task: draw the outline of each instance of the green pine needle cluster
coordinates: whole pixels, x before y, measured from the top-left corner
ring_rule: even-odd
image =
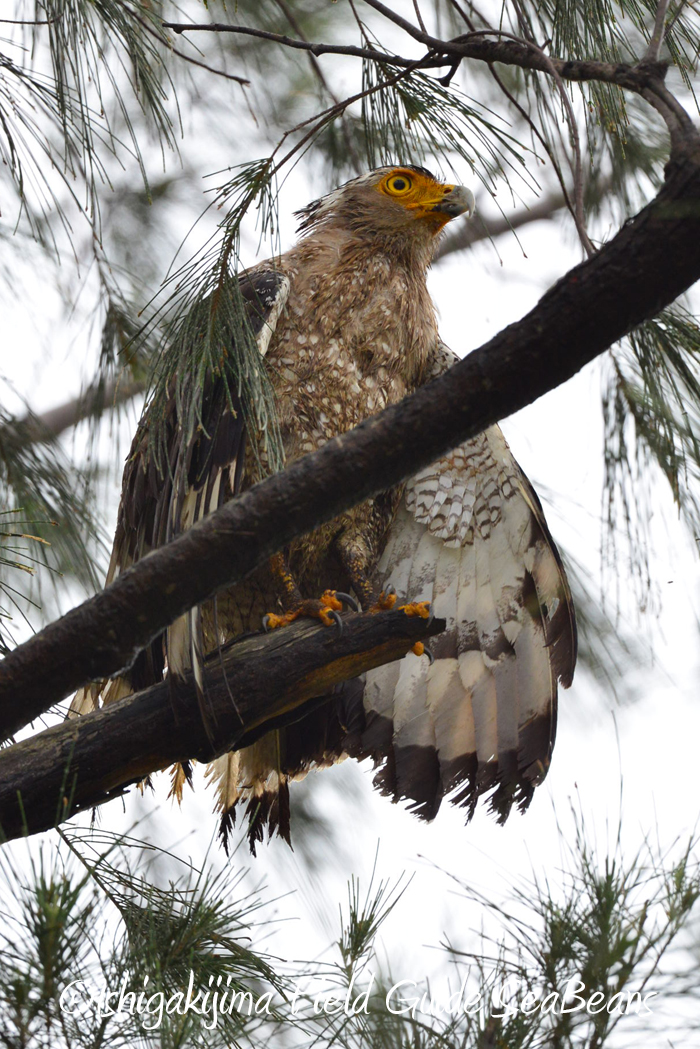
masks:
[[[197,428],[202,426],[202,400],[206,381],[213,376],[224,381],[230,408],[235,412],[239,404],[244,414],[248,436],[259,463],[272,472],[282,468],[284,459],[272,389],[248,319],[236,275],[240,260],[240,225],[250,208],[257,207],[261,235],[274,237],[276,228],[275,196],[271,189],[272,163],[267,159],[240,167],[217,192],[212,208],[225,210],[215,237],[192,259],[169,276],[163,287],[164,299],[133,344],[138,348],[143,338],[152,338],[158,330],[158,351],[151,402],[151,417],[155,419],[152,453],[160,457],[164,454],[165,421],[168,403],[174,396],[185,444],[191,441]]]
[[[652,585],[648,560],[649,549],[648,522],[652,518],[654,472],[649,466],[658,467],[668,483],[673,499],[693,535],[700,536],[700,327],[696,319],[683,305],[676,303],[658,316],[635,329],[620,347],[611,352],[612,365],[603,399],[605,427],[605,504],[609,541],[614,552],[615,537],[621,531],[626,535],[642,601]]]
[[[47,569],[54,583],[61,574],[69,574],[90,591],[100,584],[95,571],[95,550],[105,536],[95,514],[91,488],[87,479],[69,461],[55,443],[36,441],[36,420],[30,416],[20,420],[0,409],[0,578],[0,652],[14,646],[11,624],[13,618],[27,619],[28,605],[36,607],[45,573],[37,572],[34,588],[27,589],[22,577],[33,576],[37,568]]]
[[[507,130],[504,120],[485,106],[463,94],[455,85],[444,85],[435,77],[416,71],[406,71],[390,64],[364,61],[362,115],[365,154],[368,168],[393,163],[423,163],[434,168],[436,159],[449,171],[464,163],[490,193],[494,193],[499,180],[517,177],[532,189],[538,185],[526,166],[526,155],[531,152]],[[378,41],[372,41],[373,48],[379,46]]]
[[[536,876],[515,881],[501,904],[456,878],[452,889],[483,917],[481,932],[464,929],[442,945],[442,962],[431,983],[390,955],[387,963],[380,939],[388,915],[401,911],[410,924],[409,886],[372,880],[364,892],[353,878],[337,941],[320,960],[304,960],[302,947],[291,962],[275,956],[272,914],[280,905],[263,886],[249,888],[251,873],[234,861],[221,873],[203,873],[164,850],[106,832],[73,830],[39,849],[17,846],[0,856],[3,908],[1,931],[0,1038],[4,1044],[39,1049],[81,1049],[89,1047],[256,1047],[263,1045],[349,1049],[506,1049],[587,1049],[634,1043],[654,1012],[664,1016],[674,1046],[691,1045],[674,1017],[697,1002],[687,938],[700,896],[700,878],[691,842],[666,853],[648,842],[629,860],[623,859],[619,837],[605,853],[592,846],[581,818],[576,816],[574,843],[565,851],[556,884]],[[236,1007],[213,1016],[162,1008],[159,1002],[184,1001],[191,979],[194,990],[226,991]],[[115,1013],[119,991],[144,992],[142,1009],[96,1017],[92,997],[103,986],[117,994],[108,1003]],[[560,1009],[567,986],[572,990],[565,1004],[576,1005],[573,993],[623,1004],[611,1010]],[[550,1002],[559,995],[559,1009],[532,1008],[532,1002]],[[648,994],[649,1013],[626,1002],[641,1003]],[[282,914],[294,909],[294,899],[287,897]]]

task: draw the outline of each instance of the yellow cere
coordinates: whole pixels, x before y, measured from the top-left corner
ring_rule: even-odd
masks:
[[[411,210],[424,211],[426,217],[441,225],[449,221],[448,217],[432,210],[443,201],[445,195],[454,189],[454,185],[438,182],[418,172],[404,169],[394,169],[378,183],[377,190],[383,194],[398,201]]]

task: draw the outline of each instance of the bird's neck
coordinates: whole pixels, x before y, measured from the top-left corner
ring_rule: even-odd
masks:
[[[409,231],[403,228],[381,231],[370,228],[339,228],[322,224],[300,241],[292,253],[298,252],[303,255],[323,256],[332,261],[338,259],[367,260],[380,255],[390,259],[393,266],[400,268],[411,274],[414,279],[424,279],[436,252],[439,237],[431,234],[428,228],[416,225]]]
[[[388,368],[392,373],[401,375],[405,390],[413,389],[424,381],[427,367],[437,341],[437,325],[434,306],[427,290],[426,277],[427,264],[415,255],[388,251],[385,244],[339,235],[336,230],[333,236],[323,236],[322,232],[306,238],[279,261],[292,281],[292,297],[299,317],[322,343],[332,341],[353,357],[360,369]],[[296,323],[292,317],[287,323]]]

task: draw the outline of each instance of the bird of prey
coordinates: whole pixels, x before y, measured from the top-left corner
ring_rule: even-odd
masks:
[[[212,763],[224,838],[243,802],[251,845],[276,830],[289,841],[289,780],[349,756],[375,760],[377,787],[395,800],[405,799],[417,815],[432,820],[444,796],[464,807],[469,819],[479,796],[489,794],[492,810],[503,821],[514,803],[524,810],[548,769],[555,737],[558,683],[570,685],[576,657],[576,626],[569,585],[534,490],[514,459],[499,428],[492,427],[420,471],[403,486],[374,498],[302,537],[251,576],[180,619],[138,659],[131,672],[102,686],[101,701],[108,702],[171,674],[197,673],[205,653],[239,634],[260,629],[267,613],[275,624],[301,612],[325,615],[324,603],[314,599],[327,590],[351,590],[365,611],[392,589],[406,601],[427,601],[448,627],[432,644],[434,660],[413,654],[348,683],[302,719]],[[473,213],[474,197],[466,187],[444,183],[420,166],[382,167],[354,179],[300,211],[299,241],[290,251],[241,273],[238,279],[245,310],[273,389],[286,463],[308,453],[444,372],[457,359],[441,341],[425,277],[444,226],[456,216]],[[166,422],[167,468],[158,465],[148,438],[155,424],[147,406],[128,457],[108,582],[122,570],[260,479],[260,458],[252,453],[243,415],[230,402],[218,377],[211,375],[202,394],[201,425],[188,436],[172,397]],[[101,691],[93,687],[75,697],[77,712],[92,707]],[[187,769],[174,772],[174,793],[180,794]]]

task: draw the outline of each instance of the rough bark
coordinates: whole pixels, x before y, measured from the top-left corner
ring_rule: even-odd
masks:
[[[441,454],[560,385],[643,320],[654,316],[700,277],[700,151],[694,138],[667,168],[667,179],[657,197],[596,254],[570,271],[547,292],[532,311],[453,367],[449,372],[388,409],[232,501],[172,543],[150,554],[100,593],[43,630],[0,663],[0,738],[9,736],[86,681],[113,674],[133,661],[138,651],[184,611],[244,577],[289,542],[372,495],[398,483]]]
[[[399,610],[372,615],[347,615],[340,635],[335,627],[325,628],[305,620],[269,634],[254,635],[230,645],[209,658],[205,673],[206,699],[216,726],[217,746],[213,749],[203,728],[191,683],[186,680],[173,695],[167,681],[90,714],[68,720],[0,752],[0,837],[7,839],[48,829],[84,809],[108,801],[151,773],[187,759],[210,760],[218,754],[246,746],[266,731],[300,717],[337,684],[381,664],[403,657],[415,643],[443,631],[446,621],[407,616]]]

